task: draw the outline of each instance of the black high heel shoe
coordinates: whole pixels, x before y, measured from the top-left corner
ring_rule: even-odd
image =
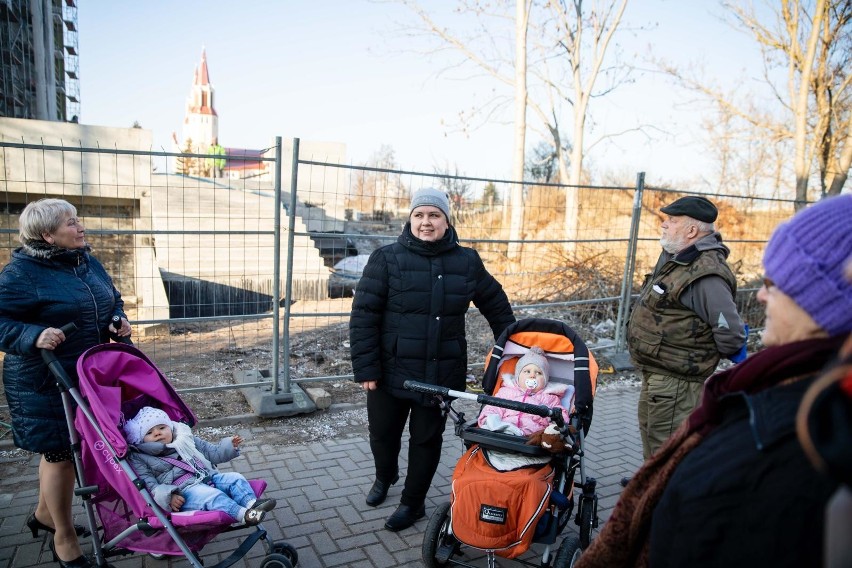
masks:
[[[60,559],[56,553],[54,542],[50,540],[49,547],[53,555],[53,560],[58,563],[61,568],[94,568],[94,565],[86,555],[82,555],[75,559],[70,561],[64,561]]]
[[[27,527],[31,530],[33,538],[37,538],[40,530],[53,534],[55,534],[55,529],[43,524],[35,516],[35,512],[28,517],[26,523]],[[86,537],[91,534],[89,530],[80,525],[75,525],[75,531],[77,536]]]

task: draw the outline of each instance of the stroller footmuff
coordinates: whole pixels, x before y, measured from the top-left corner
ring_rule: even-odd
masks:
[[[536,466],[530,465],[507,471],[498,471],[488,462],[487,451],[477,444],[469,449],[457,464],[452,479],[451,515],[452,523],[452,533],[463,542],[474,543],[479,548],[490,550],[503,557],[514,558],[521,555],[529,548],[535,534],[537,524],[549,505],[555,468],[548,463]]]

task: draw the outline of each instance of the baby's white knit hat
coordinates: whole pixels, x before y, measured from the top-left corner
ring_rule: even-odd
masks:
[[[150,429],[160,424],[164,424],[172,428],[172,421],[166,413],[162,410],[147,406],[140,409],[136,416],[125,423],[124,430],[128,442],[134,445],[141,443],[143,439]]]

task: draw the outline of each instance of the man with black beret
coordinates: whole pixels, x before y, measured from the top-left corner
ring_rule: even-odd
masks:
[[[738,362],[745,358],[747,331],[738,313],[735,302],[736,280],[726,260],[730,252],[714,226],[719,211],[711,201],[700,196],[684,196],[659,210],[668,216],[662,224],[661,243],[663,250],[652,273],[647,275],[629,320],[627,334],[629,353],[642,376],[638,411],[644,458],[650,457],[700,402],[703,383],[715,370],[720,359],[725,358]]]

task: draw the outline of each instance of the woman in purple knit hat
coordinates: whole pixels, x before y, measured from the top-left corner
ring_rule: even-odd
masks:
[[[796,436],[796,413],[805,393],[826,366],[836,359],[839,349],[852,330],[852,284],[843,275],[845,261],[852,255],[852,194],[823,199],[775,229],[764,254],[765,277],[757,298],[765,306],[766,318],[762,339],[765,348],[731,369],[710,377],[705,384],[701,404],[656,454],[646,461],[625,489],[608,522],[577,563],[577,568],[630,566],[673,567],[794,567],[823,565],[824,509],[839,482],[814,470]]]

